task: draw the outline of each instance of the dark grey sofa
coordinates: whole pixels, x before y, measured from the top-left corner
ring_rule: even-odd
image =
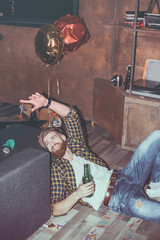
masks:
[[[0,217],[0,239],[6,240],[10,240],[14,239],[19,240],[25,240],[50,218],[50,154],[44,150],[40,149],[37,138],[41,130],[35,128],[17,125],[0,130],[0,145],[1,149],[0,156]],[[2,152],[2,146],[7,138],[14,138],[16,143],[15,148],[9,156],[4,156]]]

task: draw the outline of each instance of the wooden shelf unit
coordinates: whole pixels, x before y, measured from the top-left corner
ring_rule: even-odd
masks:
[[[93,121],[111,133],[112,135],[121,146],[121,147],[125,149],[134,151],[139,144],[153,131],[160,128],[160,100],[156,99],[133,95],[129,96],[129,95],[125,93],[124,87],[116,87],[111,83],[104,79],[100,79],[96,78],[94,81],[94,93],[93,100],[94,98],[93,107]]]

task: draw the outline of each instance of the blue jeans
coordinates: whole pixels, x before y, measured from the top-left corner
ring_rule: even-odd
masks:
[[[146,182],[149,177],[151,182],[160,182],[160,130],[156,130],[143,141],[138,147],[135,151],[126,167],[118,171],[118,178],[112,195],[109,204],[109,208],[119,213],[130,216],[139,218],[153,222],[160,222],[160,203],[154,200],[149,198],[144,191],[144,186]]]

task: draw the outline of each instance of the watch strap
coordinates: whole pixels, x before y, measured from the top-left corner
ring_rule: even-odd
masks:
[[[48,98],[48,102],[46,106],[45,107],[45,108],[49,108],[49,107],[51,104],[51,98]]]

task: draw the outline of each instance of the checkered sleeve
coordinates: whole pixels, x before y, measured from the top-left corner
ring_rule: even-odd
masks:
[[[72,107],[71,107],[70,111],[67,116],[63,118],[64,123],[66,128],[66,131],[68,138],[75,140],[81,144],[81,145],[85,145],[85,140],[83,132],[80,121],[79,117],[76,110]]]
[[[66,160],[62,158],[63,159],[58,159],[56,163],[54,162],[51,163],[51,213],[53,216],[54,205],[55,203],[60,201],[64,199],[73,192],[77,189],[76,184],[74,172],[70,163]]]
[[[93,162],[99,165],[104,166],[108,168],[108,167],[104,160],[103,160],[99,158],[93,153],[88,148],[85,142],[85,140],[79,117],[76,111],[72,106],[67,116],[63,118],[66,128],[66,132],[68,136],[68,143],[71,150],[81,157]]]
[[[65,184],[64,175],[62,171],[61,171],[57,165],[58,164],[51,164],[51,213],[53,216],[53,211],[55,202],[57,202],[65,198],[65,192],[66,194],[65,188]]]

